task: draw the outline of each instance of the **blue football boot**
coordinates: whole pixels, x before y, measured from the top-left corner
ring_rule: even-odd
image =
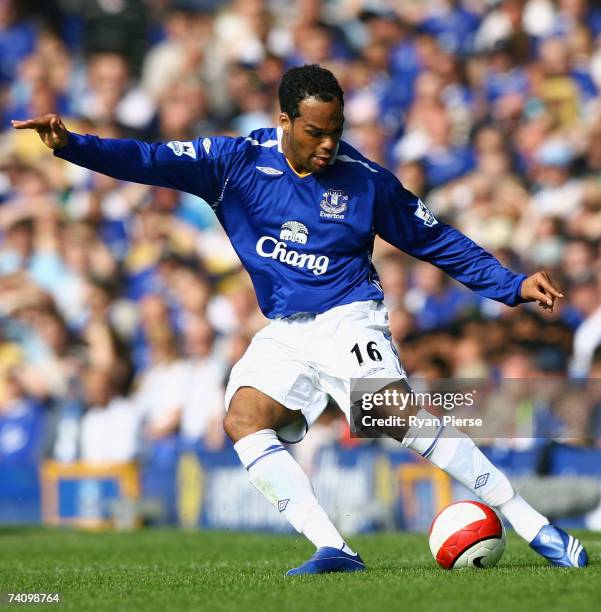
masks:
[[[287,576],[300,575],[317,574],[337,572],[356,572],[365,570],[365,565],[359,554],[351,555],[339,549],[331,547],[320,547],[311,558],[300,566],[289,570],[286,574]]]
[[[578,540],[561,529],[550,524],[542,527],[536,536],[530,543],[530,547],[549,561],[552,565],[560,567],[585,567],[588,563],[588,555],[584,547]]]

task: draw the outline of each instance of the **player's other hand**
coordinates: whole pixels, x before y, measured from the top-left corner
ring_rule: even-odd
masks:
[[[44,144],[53,149],[58,149],[66,146],[69,138],[69,133],[58,114],[47,114],[43,116],[25,120],[11,120],[12,126],[16,129],[32,129],[36,130]]]
[[[555,286],[546,272],[542,271],[534,274],[523,281],[520,292],[522,298],[528,301],[537,301],[540,307],[552,313],[556,298],[565,298],[559,289]]]

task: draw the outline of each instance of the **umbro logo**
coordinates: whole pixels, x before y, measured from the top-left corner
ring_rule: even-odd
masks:
[[[277,506],[280,513],[284,511],[285,511],[286,508],[290,500],[291,499],[282,499],[284,500],[280,500],[277,502]]]
[[[474,489],[477,489],[485,485],[488,481],[490,474],[488,473],[484,473],[477,477],[476,481],[475,482]]]
[[[282,175],[283,171],[270,167],[261,166],[257,166],[256,169],[263,173],[267,175],[274,176]]]
[[[376,373],[385,369],[384,367],[376,367],[370,369],[362,375],[362,378],[366,378],[372,376]]]

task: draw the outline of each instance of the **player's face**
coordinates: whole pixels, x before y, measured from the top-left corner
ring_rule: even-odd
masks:
[[[284,131],[282,145],[284,153],[297,172],[322,172],[327,169],[334,155],[343,130],[344,117],[341,101],[337,98],[328,102],[317,99],[313,97],[307,97],[299,105],[300,116],[291,121],[287,113],[280,113],[280,123]]]

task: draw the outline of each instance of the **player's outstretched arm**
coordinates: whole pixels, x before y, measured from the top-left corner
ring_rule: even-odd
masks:
[[[12,126],[16,129],[32,129],[36,131],[45,145],[52,149],[59,149],[64,147],[68,144],[69,138],[69,133],[58,114],[47,114],[43,116],[24,120],[11,120]]]
[[[20,121],[11,121],[15,129],[35,129],[44,143],[54,150],[54,155],[83,167],[121,180],[187,191],[201,197],[210,202],[214,201],[223,186],[221,172],[216,163],[217,156],[213,138],[206,147],[201,146],[199,139],[189,142],[149,143],[132,139],[119,139],[101,138],[91,135],[83,135],[68,131],[58,114],[49,114],[44,116]]]
[[[564,297],[563,293],[556,287],[546,272],[540,271],[525,279],[522,284],[520,290],[521,297],[526,301],[537,301],[540,307],[544,309],[552,312],[556,299]]]
[[[380,198],[375,211],[375,232],[385,240],[419,259],[430,262],[480,295],[513,306],[524,302],[537,301],[541,308],[552,311],[556,299],[564,297],[545,272],[539,272],[529,277],[523,274],[517,274],[504,267],[495,257],[452,226],[439,222],[423,202],[416,196],[404,188],[396,178],[389,173],[382,176]]]

